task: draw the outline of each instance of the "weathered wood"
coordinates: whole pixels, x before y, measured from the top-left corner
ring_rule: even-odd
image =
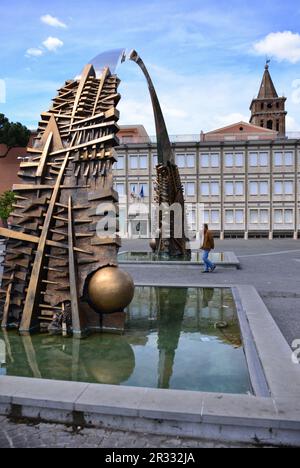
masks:
[[[76,260],[74,252],[75,242],[72,207],[72,197],[69,197],[68,220],[68,227],[69,249],[69,273],[70,289],[72,309],[72,324],[73,332],[74,336],[78,336],[81,337],[84,332],[84,323],[83,319],[82,314],[80,314],[79,302],[78,281],[77,275]]]
[[[115,264],[118,247],[114,240],[99,241],[96,230],[98,218],[97,206],[102,199],[117,205],[118,195],[113,190],[112,166],[116,159],[114,148],[118,143],[117,139],[119,112],[115,109],[120,96],[117,91],[119,81],[107,68],[99,79],[93,67],[88,64],[79,80],[66,82],[58,92],[51,110],[42,114],[34,148],[28,148],[28,161],[22,163],[20,175],[23,183],[14,185],[16,196],[11,230],[0,229],[0,235],[8,238],[3,285],[5,292],[11,286],[14,296],[10,303],[8,315],[21,316],[20,332],[26,333],[38,325],[46,313],[49,321],[58,308],[65,307],[71,301],[74,333],[84,331],[84,322],[80,314],[79,303],[82,299],[86,279],[105,264]],[[91,200],[87,199],[92,189]]]
[[[10,279],[10,283],[7,289],[6,298],[3,312],[2,325],[1,323],[2,328],[6,328],[8,323],[9,310],[11,302],[11,296],[13,284],[14,274],[12,274]]]
[[[40,179],[44,176],[45,169],[46,165],[46,161],[49,153],[51,144],[53,139],[53,133],[52,131],[50,132],[41,156],[36,173],[36,177]]]
[[[56,202],[58,197],[61,183],[70,153],[68,152],[63,163],[53,191],[44,224],[39,241],[38,247],[32,271],[24,308],[20,327],[20,331],[29,331],[31,327],[31,323],[35,308],[38,304],[39,298],[38,294],[42,277],[42,269],[47,241],[47,240]]]

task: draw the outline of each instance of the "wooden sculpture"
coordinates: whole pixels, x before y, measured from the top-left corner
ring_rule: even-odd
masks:
[[[113,188],[112,166],[116,161],[114,147],[118,145],[117,137],[119,113],[116,108],[120,98],[118,91],[119,79],[106,67],[99,78],[92,65],[87,65],[80,79],[68,81],[59,91],[49,112],[43,113],[34,147],[28,149],[28,161],[21,163],[20,172],[22,183],[13,187],[16,197],[12,219],[12,230],[0,229],[0,236],[8,237],[1,294],[3,300],[2,327],[17,326],[22,334],[43,326],[60,322],[72,324],[73,335],[81,335],[88,326],[86,312],[86,306],[101,314],[121,311],[132,301],[134,288],[131,278],[117,269],[117,255],[121,240],[117,235],[97,236],[97,225],[105,215],[98,207],[102,202],[111,203],[118,212],[118,195]],[[112,300],[110,304],[106,293],[110,287]],[[99,309],[99,304],[104,304],[103,308]]]
[[[188,247],[188,240],[185,234],[185,205],[183,188],[178,168],[174,161],[174,154],[161,108],[152,80],[146,67],[143,61],[137,52],[134,49],[128,56],[129,60],[134,61],[141,69],[147,81],[153,108],[156,129],[158,161],[156,186],[155,188],[156,194],[155,201],[159,207],[170,207],[169,212],[160,211],[158,222],[158,232],[156,238],[151,241],[150,246],[158,255],[162,254],[166,254],[170,256],[182,256],[189,257],[191,253]],[[176,204],[180,208],[176,211],[178,216],[175,219],[173,208]],[[123,62],[127,58],[124,53]]]

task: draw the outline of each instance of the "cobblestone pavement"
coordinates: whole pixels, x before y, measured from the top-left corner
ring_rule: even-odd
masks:
[[[127,449],[134,448],[163,448],[167,449],[202,448],[234,448],[238,446],[207,442],[191,439],[183,439],[147,434],[141,434],[101,429],[85,429],[76,431],[72,428],[61,425],[40,423],[35,425],[24,422],[20,422],[16,423],[9,420],[5,417],[0,417],[0,448],[103,448],[123,448]]]

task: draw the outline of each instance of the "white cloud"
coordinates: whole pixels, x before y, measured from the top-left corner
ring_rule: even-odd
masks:
[[[298,80],[294,80],[292,84],[293,91],[292,94],[292,102],[295,104],[300,104],[300,79],[296,79]]]
[[[64,45],[63,41],[60,40],[60,39],[53,37],[49,37],[48,39],[43,42],[43,44],[49,51],[54,52],[56,51]]]
[[[217,122],[219,122],[219,126],[222,127],[223,127],[236,123],[243,121],[244,122],[248,122],[249,120],[249,115],[245,115],[240,113],[228,113],[230,114],[225,114],[218,117],[217,118]]]
[[[285,60],[291,63],[295,64],[300,61],[300,34],[289,31],[284,32],[270,33],[262,40],[257,42],[253,44],[254,51],[260,55],[267,55],[273,57],[280,62]]]
[[[27,48],[26,55],[28,57],[39,57],[43,55],[43,50],[39,48],[29,48],[28,50]]]
[[[53,27],[60,28],[67,28],[67,25],[63,22],[49,14],[48,14],[41,17],[41,20],[43,23]]]
[[[287,115],[286,120],[286,127],[288,132],[299,132],[300,125],[299,124],[294,117]]]

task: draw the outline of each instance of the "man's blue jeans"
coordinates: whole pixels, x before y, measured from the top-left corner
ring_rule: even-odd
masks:
[[[205,266],[205,270],[208,271],[214,268],[215,265],[209,260],[209,258],[210,250],[204,250],[203,255],[203,261]]]

